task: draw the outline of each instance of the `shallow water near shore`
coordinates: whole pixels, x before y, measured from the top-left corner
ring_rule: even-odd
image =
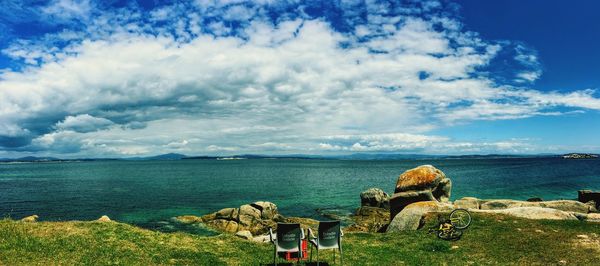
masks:
[[[579,189],[600,190],[600,160],[566,160],[558,158],[512,158],[508,159],[466,159],[378,161],[277,159],[146,161],[106,161],[49,163],[0,164],[0,215],[17,219],[32,214],[38,214],[41,220],[92,220],[106,214],[113,219],[163,231],[188,231],[200,234],[211,234],[206,229],[197,227],[181,227],[171,222],[171,217],[188,214],[201,215],[227,207],[235,207],[246,203],[263,200],[274,202],[283,215],[322,218],[318,210],[339,213],[350,213],[360,205],[359,192],[371,187],[378,187],[391,194],[398,175],[408,169],[424,164],[432,164],[446,173],[453,182],[452,199],[468,196],[483,198],[507,198],[524,200],[531,197],[540,197],[545,200],[558,199],[575,199]]]

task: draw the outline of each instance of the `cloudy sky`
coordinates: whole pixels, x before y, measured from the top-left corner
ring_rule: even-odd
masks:
[[[594,13],[600,6],[593,1],[405,1],[214,1],[208,0],[186,1],[0,0],[0,157],[38,156],[79,157],[115,157],[142,156],[173,152],[191,155],[266,154],[295,154],[402,153],[451,154],[600,152],[600,91],[599,59],[600,19]]]

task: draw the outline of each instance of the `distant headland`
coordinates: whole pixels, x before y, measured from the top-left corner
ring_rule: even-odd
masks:
[[[71,158],[67,159],[52,157],[43,157],[31,156],[15,158],[0,158],[0,163],[15,163],[38,162],[66,162],[89,161],[112,161],[116,160],[127,161],[159,160],[163,161],[168,160],[226,160],[249,159],[318,159],[325,160],[329,159],[334,160],[412,160],[475,159],[483,159],[536,158],[553,158],[576,159],[590,159],[599,158],[598,154],[581,153],[557,154],[481,154],[459,155],[439,155],[417,154],[379,153],[360,153],[340,155],[320,155],[298,154],[276,155],[248,154],[215,156],[209,155],[192,156],[176,153],[168,153],[159,155],[143,157],[103,158]]]
[[[592,159],[600,157],[596,154],[575,153],[569,153],[571,154],[566,154],[562,156],[562,158],[567,159]]]

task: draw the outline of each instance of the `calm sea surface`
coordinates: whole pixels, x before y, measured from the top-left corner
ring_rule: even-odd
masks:
[[[93,220],[105,214],[116,220],[142,225],[160,224],[174,216],[186,214],[201,215],[221,209],[261,200],[271,201],[277,204],[282,214],[295,216],[318,217],[317,209],[331,209],[343,212],[350,212],[360,204],[359,192],[371,187],[378,187],[389,193],[393,192],[397,176],[406,170],[424,164],[432,164],[446,173],[453,182],[452,199],[463,197],[526,199],[530,197],[541,197],[546,200],[563,198],[568,199],[576,198],[578,189],[589,189],[600,190],[600,160],[566,160],[555,158],[530,158],[526,159],[481,159],[380,161],[265,159],[229,160],[132,161],[0,164],[0,215],[17,219],[32,214],[38,214],[41,220]]]

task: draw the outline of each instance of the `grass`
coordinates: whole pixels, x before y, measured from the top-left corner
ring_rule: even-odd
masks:
[[[209,237],[198,236],[185,233],[163,233],[151,231],[120,223],[84,222],[48,222],[26,223],[5,219],[0,221],[0,265],[192,265],[255,265],[271,263],[272,245],[249,242],[228,234]],[[498,215],[485,215],[475,214],[472,226],[466,231],[461,240],[450,242],[440,240],[423,230],[391,234],[363,233],[346,233],[343,242],[345,265],[460,265],[505,264],[536,265],[588,265],[597,263],[600,259],[600,225],[573,221],[538,221],[519,219]],[[331,251],[321,253],[321,261],[333,262]],[[430,221],[425,227],[434,226]]]

